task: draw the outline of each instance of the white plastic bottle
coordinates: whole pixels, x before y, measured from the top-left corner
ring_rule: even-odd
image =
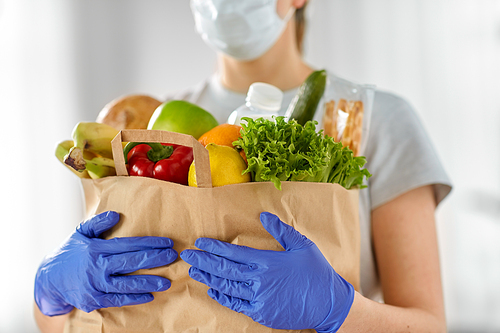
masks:
[[[261,118],[270,119],[274,116],[278,115],[281,108],[283,97],[283,92],[278,88],[270,84],[260,82],[256,82],[251,85],[249,89],[245,101],[247,102],[232,112],[227,121],[230,124],[235,124],[239,125],[243,122],[244,124],[247,123],[240,118],[247,117],[254,119]]]

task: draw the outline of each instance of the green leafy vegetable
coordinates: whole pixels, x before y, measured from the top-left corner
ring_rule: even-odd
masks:
[[[277,189],[281,189],[281,181],[296,181],[337,183],[349,190],[354,186],[365,187],[362,180],[371,176],[368,170],[362,168],[366,162],[365,157],[354,157],[352,150],[335,141],[331,137],[324,135],[322,130],[316,131],[317,121],[309,121],[303,126],[299,124],[293,119],[287,122],[284,117],[277,117],[273,121],[262,118],[254,119],[244,117],[246,124],[242,123],[241,138],[233,143],[237,147],[243,149],[247,157],[248,167],[243,173],[251,173],[254,181],[272,181]]]

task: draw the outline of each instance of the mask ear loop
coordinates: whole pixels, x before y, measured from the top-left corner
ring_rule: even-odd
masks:
[[[286,15],[283,19],[283,23],[285,24],[289,23],[288,22],[294,14],[296,10],[296,9],[293,5],[289,10]]]

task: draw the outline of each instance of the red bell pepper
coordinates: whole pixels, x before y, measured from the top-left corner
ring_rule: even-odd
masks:
[[[138,143],[134,142],[126,145],[124,149],[125,161],[127,164],[127,168],[130,176],[140,176],[153,178],[172,182],[185,185],[188,185],[188,174],[189,168],[193,160],[193,152],[191,147],[171,144],[159,143]]]

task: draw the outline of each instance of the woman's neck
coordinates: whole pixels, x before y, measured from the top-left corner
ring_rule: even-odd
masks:
[[[248,61],[239,61],[221,54],[218,58],[218,70],[222,85],[231,90],[237,92],[246,93],[250,85],[255,82],[263,82],[271,84],[279,88],[284,91],[298,87],[307,77],[313,70],[303,61],[300,53],[297,48],[295,41],[295,32],[293,26],[294,23],[292,19],[280,38],[274,46],[262,56],[256,60]]]

